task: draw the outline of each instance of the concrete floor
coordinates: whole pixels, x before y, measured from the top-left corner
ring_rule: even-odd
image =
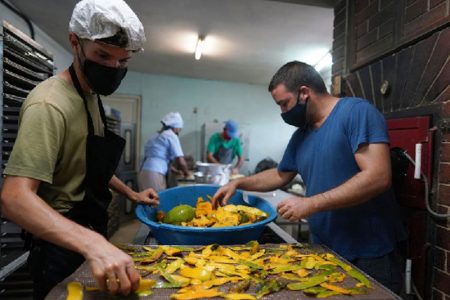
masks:
[[[113,234],[109,240],[113,243],[133,243],[134,240],[138,231],[142,224],[139,220],[135,219],[128,221],[121,224],[118,230]]]

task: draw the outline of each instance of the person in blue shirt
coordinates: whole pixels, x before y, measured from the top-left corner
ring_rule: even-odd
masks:
[[[171,169],[171,163],[173,163],[179,167],[173,170],[177,170],[186,177],[191,176],[187,166],[178,135],[181,131],[183,127],[183,120],[179,112],[170,112],[161,119],[162,127],[158,132],[158,133],[152,136],[145,145],[143,162],[139,176],[139,185],[143,188],[152,188],[157,192],[167,188],[167,176]]]
[[[285,122],[298,128],[291,137],[281,161],[277,168],[270,169],[252,176],[233,181],[219,189],[213,198],[213,205],[220,203],[225,204],[237,189],[257,191],[271,191],[288,183],[298,174],[302,175],[306,188],[306,196],[292,196],[279,203],[277,210],[280,216],[291,221],[298,221],[303,218],[308,218],[311,242],[327,246],[397,293],[401,291],[401,259],[396,250],[397,243],[405,238],[405,232],[401,223],[391,184],[391,174],[389,140],[384,117],[372,104],[363,99],[351,97],[337,98],[328,93],[322,78],[313,67],[303,62],[293,61],[282,66],[273,77],[268,88],[275,102],[281,108],[281,117]]]
[[[237,161],[232,169],[232,173],[235,174],[239,173],[239,168],[244,164],[243,151],[239,135],[239,127],[237,122],[233,120],[228,120],[225,124],[222,132],[217,132],[213,134],[210,138],[208,142],[207,151],[207,161],[211,163],[232,164],[235,158],[237,157]]]

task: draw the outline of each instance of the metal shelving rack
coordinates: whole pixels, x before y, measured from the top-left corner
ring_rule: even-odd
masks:
[[[1,120],[0,124],[1,138],[1,149],[0,164],[2,174],[6,165],[16,139],[18,130],[19,113],[22,105],[29,92],[38,84],[42,81],[53,75],[54,66],[52,54],[26,35],[4,20],[0,30],[0,91],[1,101],[0,110]],[[0,280],[2,280],[24,264],[28,256],[28,252],[24,250],[24,243],[21,237],[21,228],[6,219],[2,217],[0,224]],[[3,177],[0,176],[0,184],[3,184]]]

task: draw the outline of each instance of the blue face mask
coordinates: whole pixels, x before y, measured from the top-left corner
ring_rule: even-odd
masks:
[[[299,99],[297,99],[297,103],[293,108],[286,112],[280,114],[285,123],[294,126],[301,128],[305,126],[306,124],[306,120],[307,100],[304,104],[300,103]]]

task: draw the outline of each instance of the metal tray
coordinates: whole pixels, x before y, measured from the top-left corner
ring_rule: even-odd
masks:
[[[17,132],[18,130],[18,124],[16,123],[11,124],[5,123],[7,124],[3,124],[2,128],[3,132]]]
[[[21,65],[16,63],[9,59],[5,57],[4,62],[5,66],[13,70],[18,73],[21,73],[23,76],[28,77],[32,80],[37,80],[41,81],[47,79],[49,74],[45,73],[38,73],[27,68]]]
[[[7,93],[5,93],[4,96],[4,103],[6,103],[10,105],[17,105],[21,106],[23,102],[24,102],[26,98],[17,96]]]
[[[28,57],[32,60],[39,64],[41,64],[51,70],[54,68],[53,63],[48,62],[49,58],[41,54],[28,45],[12,35],[6,33],[4,36],[4,42],[7,47],[11,49],[15,49],[18,52]]]
[[[7,81],[4,81],[4,92],[9,93],[9,94],[21,97],[25,97],[29,94],[30,90],[24,89],[16,86],[12,84]]]
[[[11,71],[5,69],[4,72],[4,77],[11,83],[20,87],[30,88],[31,89],[35,87],[41,81],[37,81],[31,80],[15,73]]]
[[[4,104],[3,109],[3,113],[6,114],[11,115],[9,114],[18,115],[20,111],[20,107],[16,106],[9,106],[6,104]]]
[[[48,67],[30,59],[28,57],[24,57],[19,53],[9,48],[5,48],[4,51],[4,56],[9,58],[17,63],[21,64],[36,70],[37,71],[43,72],[47,73],[52,74],[52,70],[48,68]]]
[[[13,123],[13,122],[17,123],[19,119],[19,116],[9,115],[3,115],[2,117],[5,123],[10,122],[8,123]]]
[[[62,300],[66,299],[66,286],[68,282],[75,281],[81,282],[85,286],[95,286],[95,281],[91,274],[88,264],[85,262],[71,275],[56,286],[51,291],[45,299],[50,300]],[[369,294],[364,295],[348,296],[342,295],[325,298],[330,300],[343,299],[348,299],[381,300],[402,299],[381,285],[369,276],[366,275],[372,284],[373,288]],[[307,296],[301,291],[282,290],[281,292],[270,294],[260,299],[306,299],[310,300],[314,298]],[[121,299],[155,299],[159,300],[166,299],[170,299],[170,295],[176,292],[178,289],[153,289],[153,293],[151,296],[139,297],[135,295],[131,295],[128,297],[121,297]],[[83,298],[85,300],[108,299],[108,295],[102,292],[86,292]],[[333,252],[321,246],[314,246],[303,250],[307,253],[311,253],[311,251],[320,253],[323,252]],[[261,248],[279,247],[278,244],[266,244],[261,246]],[[355,282],[353,278],[349,278],[349,284],[354,284]],[[227,285],[223,285],[224,291],[226,291]],[[211,299],[224,299],[222,298],[216,297]],[[339,258],[344,261],[342,258],[335,254]],[[150,278],[152,276],[146,276],[146,278]],[[129,245],[133,247],[137,245]]]

